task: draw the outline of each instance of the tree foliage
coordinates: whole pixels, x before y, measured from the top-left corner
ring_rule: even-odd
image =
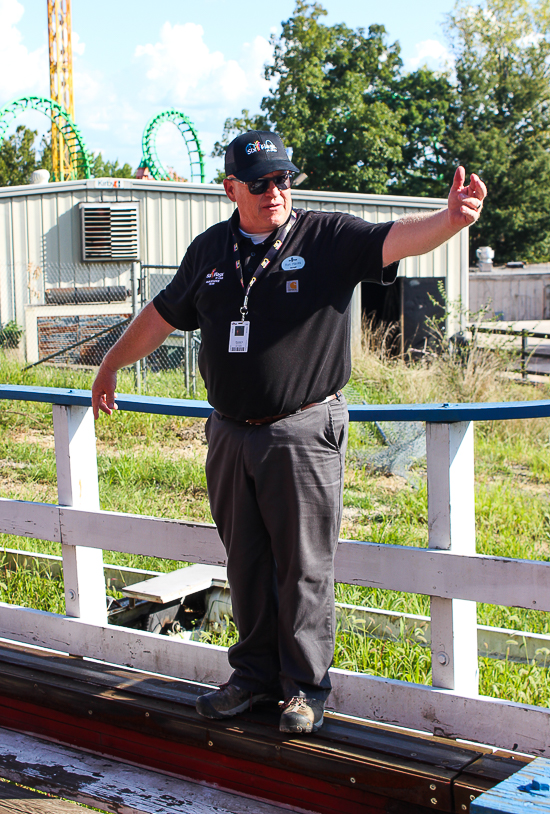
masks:
[[[101,151],[95,155],[92,164],[91,171],[92,177],[111,177],[130,178],[134,177],[134,171],[128,162],[121,166],[120,167],[118,160],[112,161],[104,161]]]
[[[318,189],[382,192],[387,191],[388,169],[401,162],[403,141],[399,114],[387,101],[401,68],[398,45],[387,45],[383,26],[372,25],[367,34],[363,29],[352,30],[343,24],[328,27],[319,21],[327,12],[317,3],[310,5],[302,0],[298,0],[294,16],[283,24],[282,35],[275,43],[273,64],[266,69],[266,78],[278,81],[277,91],[263,99],[262,106],[268,118],[282,133],[294,151],[294,158],[308,174],[308,184]]]
[[[32,172],[40,166],[37,160],[34,144],[37,133],[23,125],[19,125],[14,133],[0,143],[0,186],[7,186],[20,185],[29,183]]]
[[[245,110],[239,118],[226,120],[223,139],[216,146],[213,155],[220,155],[231,138],[247,129],[275,128],[293,148],[293,160],[308,176],[306,184],[311,189],[363,192],[438,195],[447,185],[441,166],[439,137],[445,128],[445,117],[453,91],[447,78],[425,70],[403,76],[399,45],[388,43],[385,29],[380,24],[354,30],[343,24],[328,26],[321,21],[326,12],[320,4],[297,0],[293,16],[283,23],[281,37],[273,38],[274,50],[273,62],[266,67],[266,78],[273,82],[273,91],[261,101],[262,115],[252,116]]]
[[[459,0],[445,27],[456,60],[454,73],[439,73],[424,68],[408,73],[404,72],[398,43],[389,43],[383,26],[371,25],[368,30],[323,24],[325,10],[317,3],[298,0],[293,15],[282,25],[281,36],[273,38],[274,59],[266,68],[266,77],[272,81],[272,91],[262,100],[260,115],[244,110],[241,117],[226,120],[222,140],[216,144],[213,155],[222,155],[231,138],[248,129],[275,129],[293,149],[293,160],[308,176],[304,185],[310,189],[445,197],[459,162],[470,172],[477,172],[488,185],[490,196],[479,224],[472,228],[472,247],[492,245],[499,263],[512,259],[539,261],[550,258],[550,0],[480,0],[477,6],[466,0]]]
[[[34,146],[37,135],[37,131],[32,130],[23,125],[19,125],[14,133],[0,143],[0,186],[7,186],[29,184],[32,172],[37,169],[47,169],[53,178],[52,154],[49,135],[43,135],[38,152]],[[99,152],[92,161],[92,177],[113,177],[130,178],[134,176],[134,171],[128,163],[120,166],[118,160],[112,161],[105,161]]]
[[[550,10],[548,0],[531,3],[526,0],[486,0],[480,7],[472,6],[461,0],[448,20],[448,33],[455,52],[457,95],[449,128],[448,143],[452,159],[476,170],[489,186],[490,199],[478,226],[472,230],[473,246],[492,245],[498,262],[522,259],[536,262],[550,257],[550,85]]]

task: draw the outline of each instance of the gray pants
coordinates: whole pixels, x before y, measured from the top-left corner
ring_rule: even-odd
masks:
[[[255,426],[225,418],[214,412],[207,421],[206,432],[209,444],[206,471],[212,514],[227,552],[229,581],[235,622],[239,632],[239,642],[229,649],[229,661],[234,671],[230,680],[251,691],[282,690],[285,698],[297,695],[325,699],[331,688],[328,670],[333,659],[335,627],[333,563],[341,520],[345,451],[347,442],[348,414],[344,396],[311,408],[266,425]]]

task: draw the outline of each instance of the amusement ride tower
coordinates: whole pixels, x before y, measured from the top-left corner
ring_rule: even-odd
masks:
[[[50,69],[50,98],[68,113],[72,121],[74,121],[73,77],[71,33],[71,0],[48,0],[49,65]],[[52,111],[51,141],[53,173],[57,181],[69,180],[77,177],[76,154],[69,150],[61,132],[64,123]]]

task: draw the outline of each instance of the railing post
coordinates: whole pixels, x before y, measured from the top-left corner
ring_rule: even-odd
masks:
[[[474,453],[472,421],[451,423],[427,423],[428,509],[429,547],[466,555],[475,553]],[[458,691],[464,695],[476,695],[478,691],[477,630],[476,603],[471,601],[431,597],[432,686]]]
[[[53,405],[53,413],[59,505],[72,506],[99,511],[99,496],[94,421],[91,407]],[[66,611],[67,615],[97,624],[106,624],[107,620],[102,550],[64,544],[62,548]]]

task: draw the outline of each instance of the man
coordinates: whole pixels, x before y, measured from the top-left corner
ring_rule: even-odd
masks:
[[[487,189],[475,174],[466,188],[464,168],[458,168],[445,210],[377,225],[343,214],[292,210],[291,175],[297,171],[277,134],[253,130],[237,137],[226,150],[224,191],[238,207],[229,221],[213,226],[192,242],[173,281],[141,312],[103,361],[92,389],[94,413],[114,411],[116,371],[153,351],[175,329],[202,329],[199,364],[214,411],[205,425],[209,446],[206,471],[212,514],[227,552],[228,574],[239,641],[228,652],[233,672],[227,684],[198,698],[197,712],[211,718],[228,718],[263,700],[284,698],[280,727],[284,732],[313,732],[322,725],[325,700],[330,692],[329,667],[333,658],[335,621],[333,563],[341,517],[345,450],[347,439],[347,409],[341,390],[350,376],[350,302],[355,286],[364,279],[388,285],[396,279],[398,260],[430,251],[478,219]]]

